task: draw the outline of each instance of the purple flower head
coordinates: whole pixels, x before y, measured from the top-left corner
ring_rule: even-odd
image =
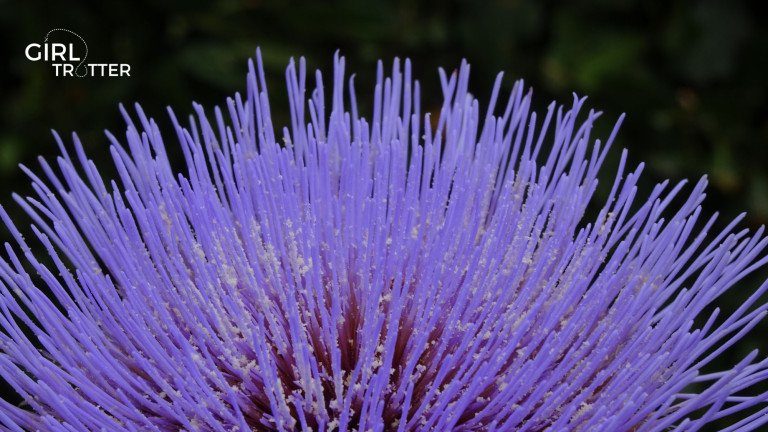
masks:
[[[754,351],[723,372],[708,366],[759,322],[768,307],[759,301],[768,283],[728,316],[712,306],[744,277],[766,262],[764,231],[738,230],[736,219],[721,232],[708,234],[716,219],[702,215],[705,179],[693,186],[658,184],[646,199],[635,197],[642,165],[631,171],[624,152],[608,196],[595,216],[584,216],[619,123],[605,143],[590,136],[599,112],[584,112],[585,100],[575,97],[570,108],[551,104],[542,117],[531,111],[531,95],[520,82],[503,98],[500,75],[485,106],[468,92],[469,65],[450,75],[439,72],[444,99],[438,115],[421,113],[418,82],[412,79],[410,63],[395,61],[388,78],[380,62],[371,117],[359,115],[353,80],[344,78],[344,58],[336,57],[330,91],[318,71],[310,100],[305,100],[307,77],[304,59],[286,69],[291,124],[277,133],[272,123],[261,58],[249,70],[246,96],[237,95],[209,117],[198,104],[187,126],[170,114],[187,168],[185,175],[174,172],[158,125],[137,107],[122,140],[108,134],[119,180],[105,181],[75,136],[72,155],[64,147],[54,166],[41,159],[41,177],[28,170],[37,196],[15,198],[32,219],[37,256],[5,212],[0,212],[17,245],[7,245],[0,266],[0,374],[25,400],[20,406],[0,401],[0,425],[3,430],[98,431],[694,431],[723,416],[734,420],[728,431],[756,430],[768,421],[768,394],[754,388],[768,377],[768,363]]]

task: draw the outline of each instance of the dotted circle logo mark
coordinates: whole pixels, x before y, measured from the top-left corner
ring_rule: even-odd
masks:
[[[51,34],[58,31],[66,32],[71,34],[78,38],[82,43],[85,49],[85,54],[74,70],[74,75],[80,78],[84,78],[87,74],[87,70],[83,70],[82,72],[79,72],[81,67],[83,67],[87,58],[88,54],[88,47],[83,37],[75,32],[68,29],[62,28],[54,28],[48,32],[45,36],[43,43],[47,43]]]

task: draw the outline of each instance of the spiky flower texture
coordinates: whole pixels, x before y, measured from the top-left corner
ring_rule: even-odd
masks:
[[[128,126],[123,142],[108,134],[119,181],[104,181],[75,136],[72,156],[64,147],[55,167],[41,159],[42,178],[26,169],[37,197],[14,197],[34,221],[31,229],[47,255],[43,264],[3,210],[3,220],[17,243],[0,262],[0,373],[25,401],[20,407],[1,401],[0,424],[4,430],[83,431],[638,431],[695,430],[724,415],[735,418],[728,431],[754,430],[767,422],[766,394],[752,389],[768,376],[768,362],[751,353],[725,371],[702,371],[765,316],[766,306],[758,300],[766,283],[729,316],[720,316],[713,304],[737,282],[765,262],[763,229],[751,234],[736,229],[738,219],[718,234],[706,235],[716,219],[700,216],[706,181],[699,181],[684,198],[673,199],[684,187],[658,184],[647,199],[636,200],[636,186],[642,167],[627,172],[624,152],[607,199],[591,221],[582,221],[617,126],[604,144],[589,135],[599,112],[583,113],[584,99],[575,98],[569,109],[551,104],[542,119],[531,111],[531,94],[517,81],[507,100],[500,104],[501,75],[485,108],[468,91],[469,65],[439,77],[444,99],[438,115],[421,114],[418,82],[412,80],[410,63],[395,61],[389,78],[380,63],[370,120],[358,114],[352,78],[346,81],[343,58],[336,57],[328,106],[320,72],[309,101],[305,100],[306,66],[290,62],[286,75],[292,122],[278,137],[273,128],[259,53],[250,67],[246,96],[227,100],[226,114],[217,109],[211,122],[199,105],[186,128],[170,113],[187,167],[186,176],[173,172],[158,126],[137,107],[137,123],[123,110]]]

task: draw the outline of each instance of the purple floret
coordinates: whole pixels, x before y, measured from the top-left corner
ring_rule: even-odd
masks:
[[[585,99],[574,97],[571,107],[550,104],[543,118],[531,111],[531,94],[519,80],[504,101],[499,74],[487,107],[468,92],[469,65],[449,75],[440,70],[443,104],[435,115],[421,111],[418,81],[412,79],[410,62],[395,60],[389,77],[379,62],[372,117],[359,115],[352,78],[345,78],[343,58],[336,56],[329,101],[319,71],[310,100],[305,100],[307,73],[304,59],[286,68],[291,124],[275,135],[261,59],[250,63],[246,95],[227,100],[226,109],[207,114],[199,104],[185,125],[169,110],[187,169],[183,175],[173,169],[158,125],[137,106],[135,115],[122,110],[128,126],[124,139],[108,135],[118,179],[105,181],[75,135],[72,154],[56,135],[62,154],[53,165],[41,159],[41,177],[26,168],[37,196],[13,196],[32,219],[36,253],[1,207],[0,215],[14,238],[0,260],[0,373],[25,401],[18,407],[0,399],[0,429],[11,431],[601,431],[694,431],[723,416],[733,420],[727,431],[755,431],[768,422],[768,394],[756,388],[768,377],[768,360],[754,352],[735,360],[730,370],[713,371],[710,364],[762,320],[768,308],[760,299],[768,288],[765,282],[735,312],[719,315],[717,300],[767,261],[764,229],[751,233],[738,227],[741,217],[710,236],[716,218],[702,215],[705,178],[683,192],[685,183],[657,185],[646,198],[635,197],[642,164],[631,170],[624,151],[605,202],[593,198],[602,166],[622,119],[604,143],[590,135],[599,112],[584,110]]]

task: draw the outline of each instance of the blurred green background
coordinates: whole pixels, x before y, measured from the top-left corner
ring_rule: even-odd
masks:
[[[742,211],[750,213],[745,223],[752,228],[768,222],[768,20],[757,2],[729,1],[480,1],[349,1],[335,2],[232,0],[212,3],[206,1],[124,2],[0,2],[1,53],[0,86],[0,200],[18,220],[21,215],[10,202],[10,191],[29,192],[28,182],[17,167],[19,163],[34,165],[37,154],[52,156],[57,153],[49,128],[64,134],[77,131],[92,156],[107,165],[108,151],[102,130],[124,131],[116,104],[139,102],[167,128],[166,104],[183,114],[189,112],[192,99],[210,107],[244,86],[245,60],[258,45],[263,49],[277,125],[287,118],[287,104],[282,96],[283,69],[290,56],[306,55],[309,65],[327,70],[336,48],[348,57],[348,70],[358,73],[358,95],[366,101],[365,83],[371,83],[377,58],[411,57],[428,109],[439,104],[436,67],[454,68],[463,57],[472,63],[473,91],[486,101],[497,70],[507,71],[507,87],[519,76],[535,89],[535,106],[541,110],[552,99],[568,103],[571,91],[590,96],[590,105],[606,112],[600,123],[603,133],[623,111],[628,114],[616,146],[629,148],[632,163],[648,162],[643,192],[660,179],[696,178],[708,172],[711,182],[706,210],[721,210],[727,220]],[[27,61],[23,49],[54,27],[65,27],[80,33],[90,45],[89,61],[130,63],[131,78],[56,78],[49,65]],[[766,350],[766,323],[729,353],[730,361],[756,347]],[[726,309],[734,307],[768,272],[764,269],[723,300]]]

